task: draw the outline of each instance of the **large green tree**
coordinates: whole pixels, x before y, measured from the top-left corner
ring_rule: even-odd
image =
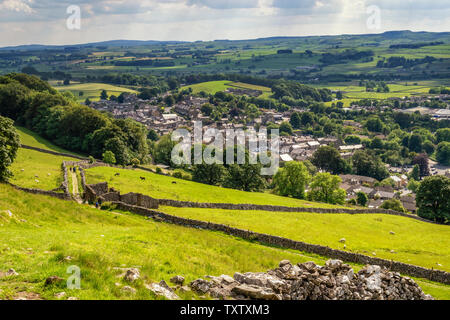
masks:
[[[293,112],[290,118],[290,123],[294,129],[299,129],[301,125],[301,120],[300,116],[298,112]]]
[[[367,195],[363,192],[358,192],[357,195],[357,200],[356,198],[357,204],[358,204],[362,206],[366,206],[368,202],[368,200],[369,200]]]
[[[228,173],[226,177],[223,185],[226,187],[246,191],[258,191],[262,190],[265,186],[265,181],[261,175],[261,171],[262,165],[258,164],[250,164],[247,162],[241,165],[237,164],[232,164],[227,167]]]
[[[397,199],[391,199],[384,201],[380,207],[380,208],[384,209],[388,209],[393,210],[399,212],[406,212],[406,211],[401,202]]]
[[[446,142],[450,142],[450,128],[441,128],[436,131],[436,143],[439,143],[444,141]]]
[[[13,122],[11,119],[0,116],[0,181],[6,181],[13,175],[9,169],[10,165],[12,164],[16,157],[18,149],[20,146],[20,141],[19,136],[14,127]]]
[[[322,170],[330,172],[334,174],[348,173],[351,169],[345,160],[341,156],[339,152],[334,147],[330,146],[321,146],[313,155],[311,162],[317,167]]]
[[[389,176],[389,172],[388,171],[383,163],[380,158],[367,152],[368,151],[358,150],[353,154],[352,160],[354,172],[358,175],[366,176],[374,178],[381,181]]]
[[[291,161],[292,162],[287,162],[284,168],[280,168],[274,177],[273,182],[275,188],[275,192],[283,196],[290,196],[294,198],[303,199],[305,198],[305,189],[308,184],[310,179],[310,175],[307,168],[303,163]]]
[[[226,171],[223,165],[219,164],[211,164],[201,163],[203,164],[194,165],[192,169],[192,180],[194,181],[211,185],[219,185],[223,182],[225,175]]]
[[[417,191],[416,197],[416,201],[418,209],[418,215],[424,218],[438,222],[445,223],[450,221],[450,178],[440,175],[435,176],[426,177],[421,183]]]
[[[418,134],[415,133],[410,136],[409,141],[408,148],[409,146],[410,151],[417,152],[415,153],[420,153],[422,150],[422,136]]]
[[[334,204],[344,204],[345,202],[346,194],[345,190],[339,187],[342,181],[340,177],[326,172],[324,173],[318,173],[313,177],[309,187],[308,198],[309,200]]]
[[[108,164],[114,164],[116,163],[116,159],[114,153],[110,151],[105,151],[102,156],[103,158],[103,162],[104,162]]]
[[[171,155],[172,151],[176,144],[176,143],[171,140],[171,136],[170,135],[166,135],[162,137],[161,138],[155,146],[154,151],[153,157],[156,163],[159,164],[172,165]]]
[[[14,81],[10,83],[4,85],[0,85],[0,114],[9,118],[16,120],[25,113],[27,106],[29,102],[29,98],[30,90],[26,87],[21,84]]]
[[[414,165],[418,165],[420,170],[420,178],[431,175],[430,174],[429,167],[429,163],[428,156],[425,154],[419,154],[413,159],[413,163]]]
[[[450,142],[440,142],[437,147],[436,152],[436,158],[438,162],[444,165],[449,166],[450,166]]]
[[[375,116],[373,116],[367,120],[365,125],[367,129],[368,130],[372,132],[382,132],[384,127],[382,122],[379,117]]]

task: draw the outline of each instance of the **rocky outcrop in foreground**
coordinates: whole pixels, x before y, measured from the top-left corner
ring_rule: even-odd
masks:
[[[228,299],[249,300],[253,299],[264,300],[393,300],[433,300],[431,296],[425,295],[421,288],[411,278],[403,277],[398,273],[394,273],[375,265],[368,265],[355,274],[351,267],[339,260],[329,260],[323,267],[311,262],[296,265],[292,265],[289,261],[285,260],[280,263],[279,267],[266,273],[247,273],[243,274],[237,273],[232,277],[224,275],[217,277],[207,276],[207,280],[199,279],[189,283],[192,290],[200,295],[208,294],[212,297],[218,299]]]

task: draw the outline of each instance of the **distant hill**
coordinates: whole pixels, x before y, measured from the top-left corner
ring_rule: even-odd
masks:
[[[388,31],[378,34],[354,34],[332,35],[308,36],[281,36],[267,37],[252,39],[231,40],[225,39],[218,39],[213,42],[228,42],[251,41],[264,41],[283,40],[309,38],[329,38],[350,37],[363,38],[368,37],[373,38],[377,38],[385,40],[431,40],[444,37],[450,37],[450,32],[432,32],[420,31],[416,32],[408,30],[400,30],[398,31]],[[47,45],[35,44],[15,46],[1,47],[0,51],[7,50],[21,50],[25,51],[30,50],[56,49],[67,48],[80,48],[104,46],[118,47],[123,46],[129,47],[134,46],[142,46],[166,44],[173,44],[192,43],[188,41],[167,41],[145,40],[112,40],[108,41],[96,42],[82,44],[66,45]]]
[[[179,44],[185,42],[179,41],[160,41],[150,40],[146,41],[136,40],[112,40],[110,41],[96,42],[83,44],[65,45],[43,45],[37,44],[14,46],[2,47],[0,50],[21,50],[25,51],[32,50],[58,49],[65,48],[74,48],[72,49],[104,46],[110,46],[114,47],[127,46],[125,47],[134,46],[159,45],[162,44]]]

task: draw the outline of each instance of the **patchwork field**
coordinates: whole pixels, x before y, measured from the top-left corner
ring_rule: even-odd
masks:
[[[274,235],[343,250],[345,245],[339,242],[339,239],[346,238],[346,250],[372,256],[374,252],[377,257],[441,270],[450,271],[450,231],[448,226],[432,224],[397,216],[383,215],[372,215],[323,214],[253,211],[162,207],[158,209],[166,213],[187,218],[229,225],[237,228]],[[391,253],[392,249],[396,253]],[[391,230],[394,234],[390,234]]]
[[[145,194],[157,198],[163,198],[183,201],[202,202],[236,203],[267,204],[285,206],[320,207],[327,208],[340,207],[322,203],[316,203],[290,198],[278,196],[273,194],[265,193],[247,192],[231,189],[222,188],[174,178],[156,174],[141,170],[129,170],[106,167],[96,167],[86,171],[87,183],[92,184],[107,181],[110,187],[115,188],[123,193],[134,192]],[[140,177],[145,177],[146,181],[141,181]],[[115,177],[115,173],[120,173],[120,176]]]

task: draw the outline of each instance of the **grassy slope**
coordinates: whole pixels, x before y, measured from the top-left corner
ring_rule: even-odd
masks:
[[[25,128],[16,125],[16,129],[20,137],[21,144],[25,145],[39,148],[56,152],[70,154],[75,155],[79,155],[79,154],[66,150],[57,146],[33,132]]]
[[[245,192],[236,190],[217,187],[207,185],[151,173],[140,170],[125,170],[107,167],[98,167],[86,170],[87,178],[87,183],[91,184],[101,182],[107,181],[111,187],[115,188],[123,193],[132,192],[136,192],[148,195],[157,198],[164,198],[184,201],[203,202],[238,203],[266,204],[288,206],[319,207],[330,208],[335,206],[322,203],[315,203],[291,198],[283,197],[267,193]],[[146,177],[146,181],[140,181],[141,176]],[[117,172],[121,175],[117,177],[113,176]],[[171,184],[174,180],[177,184]]]
[[[62,181],[62,176],[61,165],[64,160],[73,161],[78,161],[77,159],[68,157],[55,156],[32,150],[20,148],[16,160],[10,168],[14,175],[10,182],[23,187],[43,189],[44,190],[51,190],[59,187]],[[55,145],[31,131],[22,127],[16,126],[16,129],[20,136],[20,140],[22,144],[47,150],[63,153],[77,155],[77,154],[61,148]],[[36,178],[39,182],[35,182]],[[71,183],[68,187],[71,188]]]
[[[326,214],[270,212],[258,211],[239,211],[164,207],[159,209],[167,213],[188,218],[230,225],[238,228],[260,232],[316,244],[325,245],[337,249],[343,249],[343,244],[339,243],[340,238],[346,238],[346,250],[369,255],[375,252],[377,257],[408,263],[425,267],[450,271],[450,226],[436,225],[402,217],[385,215],[348,215]],[[396,232],[391,236],[390,231]],[[390,253],[391,249],[397,253]],[[438,267],[437,263],[443,265]]]
[[[143,282],[166,280],[177,274],[184,275],[188,282],[205,275],[235,274],[233,272],[262,271],[275,267],[281,259],[290,259],[293,263],[312,261],[322,264],[327,258],[270,247],[262,246],[218,233],[180,227],[151,221],[139,216],[99,211],[86,206],[42,196],[25,194],[0,183],[0,272],[13,268],[21,275],[11,278],[0,278],[0,298],[13,298],[19,292],[35,292],[47,299],[54,299],[54,294],[63,291],[67,293],[66,297],[75,296],[81,299],[128,299],[128,295],[121,292],[115,283],[123,281],[116,276],[120,274],[114,267],[140,267],[142,279],[135,287],[138,291],[134,299],[150,299],[154,298],[143,286]],[[45,287],[44,282],[47,277],[55,275],[68,279],[66,271],[71,264],[81,268],[81,290],[68,290],[64,283],[60,285]],[[424,280],[417,280],[425,291],[441,299],[450,299],[450,287]],[[63,259],[68,256],[72,257],[71,262]],[[6,210],[13,212],[11,218]],[[357,271],[362,266],[354,266]],[[180,296],[190,298],[189,294]]]
[[[232,274],[237,271],[263,271],[274,266],[283,259],[290,259],[294,262],[313,260],[322,263],[325,259],[254,244],[221,234],[152,222],[138,216],[103,212],[88,207],[46,197],[22,193],[4,185],[0,185],[0,270],[4,271],[13,268],[21,275],[16,279],[0,279],[0,298],[13,294],[17,285],[20,290],[29,290],[41,293],[47,298],[51,298],[54,292],[66,291],[64,287],[45,289],[42,285],[47,276],[56,275],[66,278],[66,268],[70,265],[78,265],[82,271],[82,290],[68,293],[83,298],[125,298],[113,284],[120,280],[115,278],[116,272],[111,268],[123,266],[140,266],[143,275],[147,280],[158,281],[179,274],[186,276],[189,281],[207,274]],[[137,297],[144,298],[151,298],[142,287]],[[74,260],[65,263],[62,258],[70,255]],[[10,210],[14,216],[9,216],[5,210]]]
[[[73,161],[78,161],[77,159],[66,157],[56,156],[35,151],[21,148],[18,152],[17,158],[10,168],[14,175],[10,181],[17,185],[28,188],[36,188],[46,190],[51,190],[59,187],[62,181],[62,172],[61,165],[64,160]]]

